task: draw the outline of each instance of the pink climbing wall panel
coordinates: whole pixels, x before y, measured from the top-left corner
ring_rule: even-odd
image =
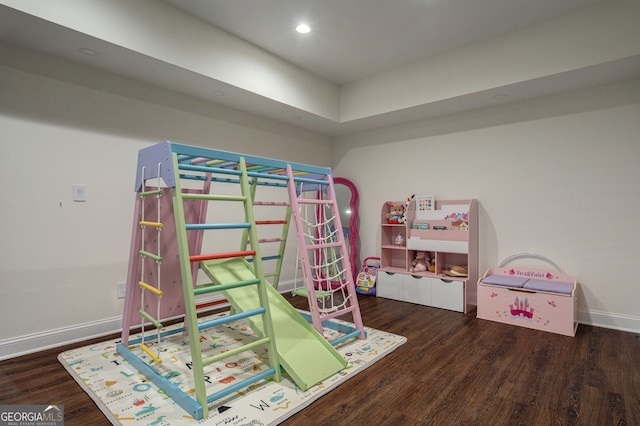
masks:
[[[160,278],[160,287],[164,294],[160,301],[160,322],[164,319],[184,315],[185,311],[184,298],[179,260],[173,204],[170,188],[165,188],[159,198],[155,196],[147,196],[141,202],[137,193],[136,198],[127,284],[123,320],[123,330],[142,324],[140,312],[142,288],[137,284],[141,280],[158,288],[158,274]],[[206,215],[206,202],[199,200],[184,200],[185,223],[201,223]],[[187,231],[189,255],[200,254],[202,243],[202,231]],[[144,300],[144,310],[156,318],[158,296],[145,289]],[[156,260],[138,255],[141,249],[154,254],[158,254],[157,236],[160,235],[160,255],[162,259],[159,272]],[[159,234],[154,226],[144,227],[144,249],[142,239],[143,230],[139,224],[140,220],[158,223],[158,203],[160,207],[160,222],[163,226]],[[202,193],[202,190],[183,190],[183,192]],[[141,218],[142,202],[144,202],[144,219]],[[141,275],[144,266],[144,279]]]

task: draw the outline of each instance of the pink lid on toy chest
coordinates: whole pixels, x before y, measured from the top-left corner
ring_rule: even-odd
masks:
[[[554,272],[535,269],[523,268],[494,268],[486,272],[484,277],[478,281],[483,284],[501,286],[513,288],[521,288],[525,290],[561,294],[571,295],[575,288],[575,278]]]
[[[530,279],[524,284],[523,288],[529,290],[541,291],[545,292],[567,294],[572,294],[574,288],[574,284],[569,282],[555,281],[542,280],[536,279]]]
[[[507,275],[492,274],[485,277],[481,279],[481,282],[485,284],[497,285],[518,288],[522,288],[528,279],[526,278]]]

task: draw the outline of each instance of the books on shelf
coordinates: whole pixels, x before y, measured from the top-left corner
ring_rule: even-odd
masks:
[[[426,230],[430,229],[430,226],[428,222],[414,221],[412,225],[412,229],[415,229]]]

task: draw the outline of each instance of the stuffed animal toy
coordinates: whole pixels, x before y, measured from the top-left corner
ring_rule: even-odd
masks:
[[[417,272],[428,271],[430,264],[430,258],[427,252],[423,251],[417,251],[414,260],[412,261],[412,265],[409,269],[410,272]]]
[[[415,194],[414,194],[409,197],[408,197],[403,206],[403,212],[400,219],[399,219],[398,223],[402,223],[400,224],[406,223],[407,219],[407,212],[409,208],[409,206],[411,202],[415,196]]]
[[[404,208],[402,204],[393,204],[391,205],[390,206],[389,213],[386,214],[387,219],[389,224],[399,224],[403,217],[404,212]]]

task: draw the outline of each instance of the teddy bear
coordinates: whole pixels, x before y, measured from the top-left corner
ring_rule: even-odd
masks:
[[[403,217],[404,212],[404,208],[402,204],[391,204],[389,210],[389,211],[386,215],[389,224],[399,224]]]
[[[409,269],[410,272],[417,272],[428,271],[430,264],[430,258],[427,252],[423,251],[416,251],[415,256],[412,262],[412,266]]]

